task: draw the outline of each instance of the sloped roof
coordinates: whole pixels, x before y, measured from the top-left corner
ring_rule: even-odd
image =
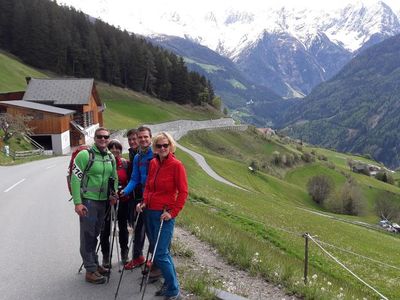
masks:
[[[50,102],[55,105],[83,105],[88,104],[91,94],[94,82],[94,79],[78,79],[74,78],[68,79],[38,79],[32,78],[29,83],[26,91],[22,100],[41,102]]]
[[[0,106],[1,104],[20,107],[31,109],[48,112],[63,115],[67,115],[75,113],[75,111],[56,107],[54,106],[47,105],[33,102],[21,100],[13,100],[9,101],[0,101]]]

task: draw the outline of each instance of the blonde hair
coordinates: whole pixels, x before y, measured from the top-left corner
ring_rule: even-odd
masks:
[[[169,133],[165,132],[160,132],[155,136],[153,137],[152,144],[153,152],[156,152],[156,144],[158,140],[166,138],[167,139],[170,145],[170,150],[173,154],[175,152],[176,148],[176,143],[172,136]]]

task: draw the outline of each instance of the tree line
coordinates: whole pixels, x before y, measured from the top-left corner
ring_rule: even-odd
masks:
[[[36,67],[75,77],[92,77],[119,86],[130,88],[136,91],[145,92],[158,98],[176,102],[180,104],[190,104],[199,105],[204,103],[213,104],[217,103],[212,85],[209,80],[195,72],[188,71],[183,59],[159,47],[153,45],[140,36],[121,30],[102,21],[91,17],[70,7],[59,6],[56,1],[44,0],[0,0],[0,48],[8,51],[17,56],[26,63]]]

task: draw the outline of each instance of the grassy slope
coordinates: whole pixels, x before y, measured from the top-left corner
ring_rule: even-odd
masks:
[[[44,73],[36,70],[26,65],[21,62],[16,58],[4,52],[0,52],[0,92],[4,92],[19,91],[26,89],[26,82],[25,77],[27,76],[39,78],[45,78],[48,76]]]
[[[368,229],[315,214],[300,208],[316,210],[305,189],[306,178],[316,174],[325,173],[333,178],[337,185],[343,184],[344,180],[339,163],[334,170],[326,167],[320,162],[300,166],[288,172],[285,181],[259,172],[254,174],[248,173],[246,161],[250,155],[252,147],[269,148],[279,147],[281,145],[248,145],[249,134],[219,132],[217,131],[190,135],[182,139],[181,143],[203,154],[208,162],[219,174],[249,190],[245,192],[217,183],[206,175],[185,155],[178,153],[179,157],[183,159],[188,170],[190,185],[191,199],[182,217],[182,223],[198,235],[215,245],[229,260],[255,273],[260,273],[273,281],[282,282],[291,290],[295,290],[304,294],[309,298],[330,299],[335,297],[343,291],[346,298],[376,297],[324,255],[315,245],[311,246],[311,274],[319,275],[311,287],[304,287],[301,279],[303,267],[304,241],[301,237],[302,233],[309,232],[323,241],[377,260],[396,266],[400,266],[400,259],[397,253],[398,237],[386,233]],[[368,262],[362,258],[327,247],[331,252],[364,279],[390,298],[400,298],[400,293],[397,271]],[[364,190],[376,192],[380,189],[390,190],[400,193],[400,189],[380,182],[366,176],[358,175],[356,179]],[[361,217],[349,217],[348,219],[360,221],[377,221],[370,210],[369,215]],[[241,158],[233,161],[226,153],[233,149],[238,152],[241,144]],[[254,263],[254,256],[257,251],[263,263]],[[207,135],[208,144],[204,144],[204,135]],[[332,155],[346,156],[332,151]],[[268,151],[264,151],[264,156],[269,157]],[[338,218],[346,219],[345,215]]]
[[[112,129],[120,129],[136,127],[142,124],[152,124],[182,119],[201,120],[213,118],[218,118],[222,116],[219,112],[209,107],[198,107],[184,106],[171,102],[164,102],[131,90],[121,88],[102,83],[97,85],[101,99],[106,103],[107,108],[104,115],[105,126]]]

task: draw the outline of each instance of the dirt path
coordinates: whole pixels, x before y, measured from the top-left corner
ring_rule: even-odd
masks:
[[[278,300],[300,299],[298,297],[286,295],[280,286],[276,286],[258,277],[252,277],[246,272],[235,267],[228,265],[215,249],[180,227],[175,227],[174,236],[175,242],[193,251],[193,256],[189,258],[185,258],[175,257],[176,263],[178,267],[190,268],[194,272],[208,272],[210,276],[220,281],[223,285],[222,290],[250,299],[259,300],[271,299]]]

